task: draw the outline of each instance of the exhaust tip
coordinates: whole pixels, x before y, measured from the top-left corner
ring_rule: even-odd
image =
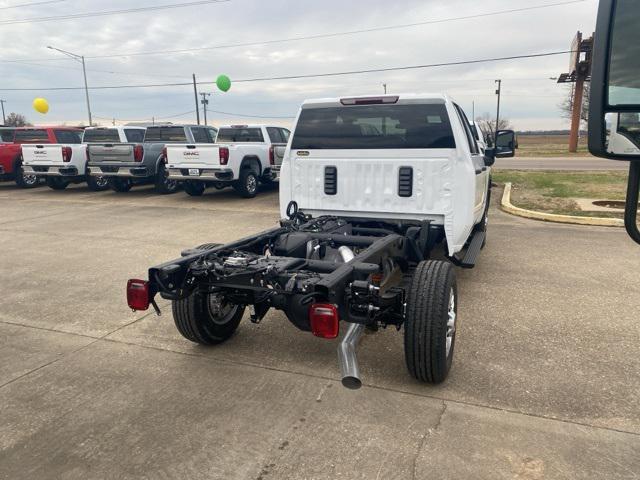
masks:
[[[361,380],[359,378],[351,376],[347,376],[342,378],[342,385],[347,388],[352,390],[356,390],[360,388],[361,388],[362,384]]]

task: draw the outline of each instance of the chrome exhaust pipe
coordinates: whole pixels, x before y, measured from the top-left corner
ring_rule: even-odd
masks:
[[[363,324],[351,323],[347,331],[338,348],[338,355],[342,376],[342,382],[343,386],[349,389],[358,389],[362,386],[356,353],[357,346],[365,327]]]

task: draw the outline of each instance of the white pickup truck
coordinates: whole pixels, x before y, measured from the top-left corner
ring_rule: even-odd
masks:
[[[219,189],[232,185],[244,198],[253,198],[257,194],[259,181],[269,183],[277,179],[284,152],[290,133],[288,129],[274,126],[256,125],[229,125],[220,127],[215,144],[171,144],[166,146],[168,177],[182,182],[185,190],[189,195],[196,196],[202,195],[207,186],[211,185]]]
[[[89,175],[87,167],[88,156],[87,152],[88,144],[109,142],[114,143],[121,143],[131,141],[140,141],[144,135],[145,129],[141,127],[88,127],[81,136],[76,132],[70,131],[64,132],[65,137],[58,140],[60,144],[22,145],[23,168],[25,173],[45,177],[47,185],[54,190],[63,190],[71,183],[77,183],[86,182],[91,191],[100,191],[108,188],[108,183],[106,177]]]
[[[128,305],[134,310],[159,309],[155,296],[170,300],[177,330],[190,341],[206,345],[219,344],[232,337],[248,306],[252,323],[273,319],[265,315],[271,309],[280,309],[295,326],[320,338],[333,339],[345,328],[338,350],[343,386],[357,389],[361,384],[355,349],[365,329],[373,332],[390,325],[404,331],[404,357],[410,375],[427,383],[444,382],[452,363],[457,326],[458,294],[454,265],[472,269],[485,241],[490,188],[490,168],[497,156],[514,156],[514,131],[499,131],[497,146],[481,153],[463,110],[446,95],[408,94],[311,100],[303,103],[284,157],[280,180],[280,204],[283,218],[277,227],[223,245],[210,242],[182,252],[182,257],[149,269],[149,280],[130,279],[127,286]]]

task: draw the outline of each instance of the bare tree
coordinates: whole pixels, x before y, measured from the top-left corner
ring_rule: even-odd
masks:
[[[496,119],[488,113],[485,113],[481,116],[476,118],[475,121],[476,126],[480,129],[488,143],[491,144],[495,135]],[[511,125],[510,120],[502,117],[499,121],[499,130],[512,129]]]
[[[31,126],[32,124],[28,122],[24,115],[12,112],[6,117],[6,126],[18,127]]]
[[[562,117],[568,119],[572,119],[573,105],[573,97],[575,85],[572,84],[572,88],[568,89],[567,95],[563,101],[558,106],[561,112]],[[590,97],[590,82],[585,82],[584,86],[582,107],[580,119],[585,125],[588,121]]]

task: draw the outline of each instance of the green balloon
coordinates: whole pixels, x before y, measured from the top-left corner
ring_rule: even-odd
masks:
[[[229,77],[225,75],[219,75],[216,81],[217,88],[218,87],[221,91],[226,92],[231,88],[231,81]]]

